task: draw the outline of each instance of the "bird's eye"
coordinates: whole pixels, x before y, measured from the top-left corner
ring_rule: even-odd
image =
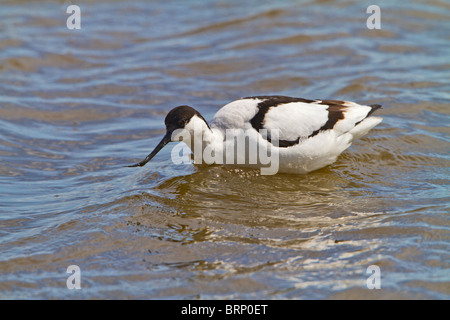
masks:
[[[183,119],[179,121],[179,125],[183,127],[186,125],[187,121],[186,119]]]

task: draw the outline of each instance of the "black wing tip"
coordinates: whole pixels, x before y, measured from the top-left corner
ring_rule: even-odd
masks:
[[[379,109],[382,109],[382,105],[378,104],[370,104],[372,105],[368,105],[373,109],[369,110],[371,111],[366,115],[369,116],[374,112]]]

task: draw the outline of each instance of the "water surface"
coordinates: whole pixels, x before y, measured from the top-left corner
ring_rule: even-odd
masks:
[[[446,1],[380,1],[382,30],[369,30],[366,25],[368,1],[156,1],[78,1],[82,17],[81,30],[67,30],[65,11],[70,1],[3,1],[0,11],[0,293],[1,299],[70,299],[74,298],[131,299],[333,299],[337,298],[450,299],[449,169],[450,77],[450,7]],[[170,160],[170,144],[144,168],[123,168],[145,157],[164,135],[163,119],[170,109],[183,103],[197,108],[208,120],[224,104],[243,96],[271,94],[383,104],[384,108],[377,113],[385,120],[368,135],[351,146],[333,165],[306,175],[261,176],[258,171],[211,166],[175,165]],[[80,266],[82,290],[68,290],[66,284],[68,265]],[[366,285],[367,268],[372,265],[381,267],[381,290],[369,290]]]

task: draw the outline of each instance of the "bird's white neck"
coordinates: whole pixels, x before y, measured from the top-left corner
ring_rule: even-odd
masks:
[[[184,142],[194,153],[199,152],[203,152],[206,146],[216,143],[223,140],[221,132],[215,130],[211,130],[207,123],[206,123],[203,118],[196,116],[195,114],[180,132],[179,137],[175,137],[175,140],[180,140]]]

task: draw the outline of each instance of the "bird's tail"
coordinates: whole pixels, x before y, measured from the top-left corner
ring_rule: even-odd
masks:
[[[359,139],[360,138],[365,135],[373,128],[377,125],[382,122],[383,119],[380,117],[375,117],[371,116],[371,117],[366,118],[351,130],[347,133],[349,133],[353,136],[353,140]]]

